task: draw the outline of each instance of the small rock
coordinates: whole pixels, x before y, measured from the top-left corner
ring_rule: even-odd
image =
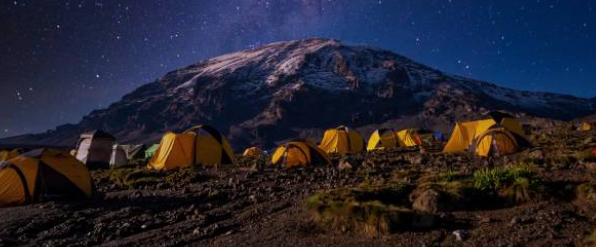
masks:
[[[591,170],[596,170],[596,163],[594,162],[586,162],[584,165],[586,169]]]
[[[193,231],[193,234],[198,235],[200,235],[202,233],[201,228],[197,227],[199,228],[195,228]]]
[[[453,235],[454,235],[456,240],[458,241],[462,241],[466,238],[467,234],[468,233],[464,230],[455,230],[454,232],[453,230]]]
[[[337,168],[340,171],[346,171],[350,170],[357,169],[359,163],[355,158],[348,156],[343,156],[339,162],[339,164]]]
[[[494,221],[492,218],[488,217],[480,217],[479,222],[483,224],[485,224],[490,223]]]
[[[441,201],[441,195],[436,191],[431,189],[426,191],[425,191],[413,201],[412,208],[420,212],[435,213],[444,210],[444,207]]]
[[[129,198],[133,199],[142,198],[143,196],[143,195],[140,191],[137,191],[133,192],[133,193],[129,195]]]
[[[516,225],[520,223],[521,223],[521,219],[520,219],[516,217],[512,218],[509,224],[512,226]]]
[[[528,156],[531,158],[536,159],[540,159],[538,160],[544,159],[544,153],[541,149],[538,149],[534,150],[530,152],[529,152]]]

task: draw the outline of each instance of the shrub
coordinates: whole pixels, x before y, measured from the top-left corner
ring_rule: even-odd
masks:
[[[544,187],[534,172],[531,164],[526,164],[522,163],[517,165],[505,168],[487,168],[476,171],[473,176],[475,189],[476,188],[482,192],[493,195],[497,195],[509,202],[516,203],[523,203],[533,201],[540,198],[544,191]]]
[[[541,197],[543,191],[542,187],[536,180],[528,178],[523,177],[515,179],[512,184],[502,189],[499,193],[499,195],[508,201],[514,203],[524,203],[537,200]]]
[[[410,191],[409,185],[398,183],[380,183],[376,184],[369,181],[365,181],[356,188],[344,188],[323,192],[319,192],[312,195],[307,199],[307,208],[314,213],[315,222],[323,229],[336,230],[344,232],[350,231],[359,235],[371,237],[388,234],[400,229],[411,227],[413,216],[413,212],[403,207],[408,204],[407,196]]]
[[[410,227],[413,217],[413,212],[408,209],[397,207],[393,205],[389,205],[377,200],[366,201],[359,201],[353,194],[352,189],[340,189],[332,191],[316,193],[307,199],[307,206],[310,211],[314,213],[315,221],[322,229],[337,230],[344,232],[353,232],[358,235],[372,237],[389,234],[399,229],[404,229]]]
[[[416,189],[410,196],[410,200],[414,209],[423,212],[435,213],[441,211],[449,211],[471,206],[473,203],[467,203],[473,199],[475,190],[469,177],[453,171],[448,171],[442,173],[426,175],[419,180],[419,185]]]
[[[162,183],[172,186],[180,186],[201,181],[204,178],[200,172],[201,168],[197,166],[193,166],[168,172],[162,171],[147,170],[142,168],[132,168],[128,166],[121,167],[114,167],[109,170],[109,181],[122,187],[126,187],[130,189],[138,188],[141,186],[155,185]]]
[[[588,214],[592,215],[596,213],[596,184],[592,182],[588,183],[580,184],[576,189],[576,198],[573,203],[580,209]]]
[[[586,237],[582,239],[579,239],[575,241],[575,246],[582,247],[596,247],[596,231],[593,231],[591,234]]]
[[[494,192],[500,189],[511,179],[510,174],[501,169],[497,168],[485,168],[477,171],[473,173],[474,187],[484,192]]]

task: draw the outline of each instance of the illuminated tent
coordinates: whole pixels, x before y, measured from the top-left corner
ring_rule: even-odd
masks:
[[[509,130],[501,124],[495,124],[477,138],[473,147],[473,151],[479,156],[485,157],[492,156],[499,156],[511,154],[518,152],[520,148],[526,145],[525,139],[517,134]]]
[[[410,147],[419,146],[423,145],[425,140],[428,141],[432,140],[433,136],[433,133],[429,131],[416,129],[406,129],[404,130],[398,131],[396,134],[398,138],[399,144],[400,146],[405,147]]]
[[[324,134],[323,138],[319,146],[323,150],[328,153],[333,153],[346,154],[357,153],[363,151],[364,147],[364,141],[361,135],[356,131],[352,129],[345,126],[339,126],[339,127],[331,129],[326,130]]]
[[[275,166],[287,168],[298,167],[305,167],[313,165],[326,165],[331,163],[330,159],[326,153],[321,149],[312,143],[307,141],[301,140],[296,140],[287,143],[277,148],[272,157],[272,164]]]
[[[397,147],[399,144],[398,139],[396,134],[393,130],[385,128],[381,129],[378,129],[374,132],[371,135],[368,141],[367,146],[367,150],[384,149]]]
[[[53,200],[67,200],[91,198],[93,189],[92,179],[89,171],[84,164],[66,152],[52,149],[36,149],[4,162],[0,163],[0,206],[12,205]]]
[[[228,141],[215,129],[206,125],[200,125],[192,128],[181,134],[177,134],[169,132],[164,135],[155,154],[149,163],[147,168],[158,170],[172,170],[178,168],[186,167],[199,164],[207,166],[216,165],[231,164],[235,164],[235,155]]]
[[[522,137],[518,146],[527,146],[527,142],[524,137],[524,132],[522,127],[517,120],[512,117],[512,116],[505,113],[495,112],[490,113],[491,118],[489,119],[465,122],[457,122],[449,140],[443,150],[446,153],[451,153],[464,152],[470,150],[475,150],[474,146],[479,138],[493,126],[497,125],[516,135],[516,137]]]
[[[588,122],[582,122],[579,129],[581,131],[589,131],[594,130],[594,125]]]

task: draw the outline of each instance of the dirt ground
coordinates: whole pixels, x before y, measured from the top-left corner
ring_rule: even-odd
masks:
[[[594,133],[566,132],[560,135],[545,131],[532,136],[535,147],[519,155],[498,159],[490,163],[468,155],[450,155],[422,153],[418,151],[398,150],[379,155],[360,155],[356,160],[366,164],[366,172],[359,171],[341,172],[331,167],[325,167],[302,170],[284,170],[268,169],[260,171],[246,167],[198,168],[153,180],[127,184],[119,182],[115,171],[97,171],[93,173],[99,196],[95,200],[80,202],[48,202],[0,209],[0,246],[270,246],[537,246],[581,246],[596,227],[595,214],[578,203],[575,195],[577,186],[594,180],[590,161],[582,156],[593,142]],[[493,207],[468,210],[459,210],[435,213],[430,227],[426,229],[404,230],[381,236],[365,237],[353,232],[344,232],[321,228],[313,219],[313,213],[305,206],[308,196],[318,191],[357,186],[365,180],[387,180],[395,171],[416,169],[425,172],[452,170],[464,172],[486,166],[519,161],[530,157],[536,167],[537,175],[546,187],[546,196],[537,201],[513,205],[497,205]],[[461,233],[463,239],[457,240],[454,231]]]

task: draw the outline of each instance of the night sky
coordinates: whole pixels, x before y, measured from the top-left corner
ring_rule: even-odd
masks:
[[[596,97],[596,1],[590,0],[344,0],[174,0],[167,1],[152,0],[76,0],[2,0],[0,10],[0,137],[47,130],[61,124],[78,122],[82,116],[94,109],[103,108],[139,86],[152,81],[169,71],[224,53],[249,48],[276,41],[315,37],[335,38],[350,44],[363,44],[385,48],[446,72],[489,81],[507,87],[526,90],[564,93],[584,97]]]

